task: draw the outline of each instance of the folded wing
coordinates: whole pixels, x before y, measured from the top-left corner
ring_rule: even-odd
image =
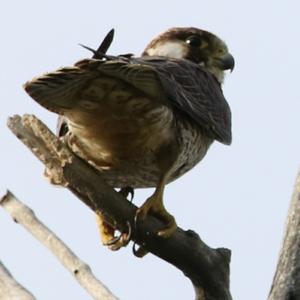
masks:
[[[33,79],[23,86],[33,99],[46,108],[59,114],[63,115],[66,110],[70,110],[81,105],[85,100],[82,91],[88,89],[91,84],[99,81],[108,79],[110,84],[124,82],[126,86],[136,89],[160,104],[170,107],[178,117],[187,118],[213,138],[225,144],[231,144],[231,113],[218,82],[210,73],[196,64],[184,59],[152,58],[154,57],[130,58],[115,57],[109,60],[86,59],[77,63],[72,67],[60,69]],[[99,91],[102,87],[98,87],[97,92],[91,100],[100,103],[103,97]]]

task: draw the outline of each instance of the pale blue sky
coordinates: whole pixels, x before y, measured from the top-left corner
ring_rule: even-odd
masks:
[[[299,64],[300,42],[299,2],[290,0],[242,1],[235,0],[219,1],[92,1],[37,1],[32,0],[22,1],[11,0],[0,3],[1,66],[0,77],[0,138],[1,154],[0,191],[2,195],[7,187],[19,198],[33,208],[38,216],[52,229],[84,260],[91,266],[95,274],[121,299],[193,299],[193,289],[189,282],[178,270],[150,254],[141,260],[132,255],[130,246],[116,253],[111,252],[101,246],[93,213],[76,199],[66,190],[49,185],[42,176],[43,167],[33,156],[6,128],[6,117],[15,114],[34,113],[51,127],[55,129],[55,115],[40,107],[26,95],[22,88],[22,84],[33,77],[62,66],[68,66],[91,54],[79,47],[79,42],[96,48],[109,29],[116,28],[115,39],[109,53],[115,54],[131,52],[139,54],[150,40],[159,33],[173,26],[193,26],[211,31],[225,40],[236,61],[236,69],[225,79],[224,92],[233,112],[233,144],[229,147],[214,143],[204,160],[189,173],[166,188],[165,201],[167,208],[177,219],[178,224],[185,229],[194,229],[211,246],[232,248],[231,279],[231,288],[234,299],[252,300],[266,298],[272,281],[282,237],[284,222],[300,158],[300,113]],[[89,299],[89,297],[48,251],[19,226],[14,223],[6,213],[0,210],[0,258],[20,282],[30,290],[38,299],[46,300],[59,299]],[[136,203],[140,205],[151,191],[137,192]]]

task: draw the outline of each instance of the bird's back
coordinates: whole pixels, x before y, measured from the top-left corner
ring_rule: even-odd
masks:
[[[164,87],[160,76],[166,76],[162,72],[158,73],[155,67],[160,60],[155,59],[149,60],[136,60],[119,58],[112,61],[106,61],[89,59],[81,61],[69,68],[63,68],[34,79],[25,84],[25,89],[35,100],[48,109],[64,116],[67,121],[68,131],[65,138],[73,151],[101,171],[108,182],[115,187],[129,186],[136,187],[142,187],[155,186],[160,175],[160,169],[156,157],[160,150],[170,143],[175,145],[177,153],[177,160],[173,168],[173,173],[169,180],[173,180],[189,170],[202,159],[214,138],[208,135],[205,127],[201,127],[187,114],[181,112],[174,104],[175,100],[170,92],[171,87]],[[174,78],[174,85],[179,84]],[[175,61],[170,67],[177,65]],[[174,87],[174,91],[178,92],[178,88]],[[185,97],[177,94],[176,97]]]

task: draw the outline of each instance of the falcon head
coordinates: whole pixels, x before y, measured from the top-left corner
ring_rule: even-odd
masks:
[[[192,27],[186,28],[176,28],[172,28],[163,33],[151,41],[142,54],[144,56],[163,56],[172,58],[187,59],[203,67],[214,75],[221,84],[224,79],[224,70],[233,70],[234,66],[234,58],[229,52],[225,43],[212,33]]]

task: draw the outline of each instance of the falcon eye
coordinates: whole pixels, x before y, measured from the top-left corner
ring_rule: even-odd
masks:
[[[202,43],[202,42],[201,38],[197,35],[193,35],[189,37],[186,40],[186,42],[189,46],[194,47],[200,47]]]

